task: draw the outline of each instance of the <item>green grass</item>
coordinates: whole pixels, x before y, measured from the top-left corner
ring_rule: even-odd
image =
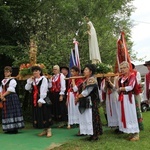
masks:
[[[43,130],[33,129],[31,123],[26,123],[26,128],[22,130],[20,134],[16,135],[8,135],[3,133],[1,127],[0,130],[0,138],[1,144],[0,149],[5,150],[9,149],[16,150],[46,150],[50,150],[50,147],[54,147],[54,150],[149,150],[150,148],[150,111],[147,112],[143,113],[144,123],[144,131],[140,131],[140,140],[135,142],[128,141],[125,139],[129,136],[126,134],[118,134],[120,135],[115,134],[113,130],[109,128],[104,126],[104,135],[100,136],[98,141],[92,142],[85,140],[86,137],[79,137],[73,136],[78,132],[78,128],[76,128],[68,130],[64,128],[65,129],[59,129],[54,126],[53,125],[52,131],[53,135],[51,138],[41,137],[41,138],[36,135]],[[105,120],[102,109],[100,109],[101,117],[103,123],[106,123]],[[58,146],[60,147],[56,147],[54,146]],[[12,147],[14,148],[9,148]]]
[[[105,128],[104,133],[102,136],[101,135],[98,141],[91,142],[84,139],[86,138],[77,139],[79,140],[70,141],[57,148],[53,149],[56,150],[94,150],[146,150],[150,149],[150,111],[147,112],[143,113],[144,131],[141,131],[140,134],[140,139],[141,140],[132,142],[125,139],[128,137],[128,134],[118,134],[120,135],[115,134],[113,130],[109,128]],[[103,114],[101,114],[102,118],[103,121],[104,119]]]

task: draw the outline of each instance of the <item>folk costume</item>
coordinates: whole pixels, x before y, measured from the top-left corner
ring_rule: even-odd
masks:
[[[75,86],[72,85],[71,80],[70,78],[69,84],[69,88],[67,92],[67,99],[68,115],[68,125],[79,124],[79,113],[78,104],[75,104],[75,98],[78,91],[78,87],[82,84],[83,80],[81,79],[75,79]]]
[[[140,82],[141,84],[141,77],[140,73],[135,70],[133,70],[133,74],[135,75],[137,84],[136,85],[136,93],[134,94],[135,96],[135,100],[137,115],[139,127],[140,130],[144,130],[143,120],[141,110],[141,97],[143,96],[142,92],[142,88]]]
[[[144,99],[146,100],[150,100],[150,72],[145,75],[145,79],[144,92]]]
[[[145,75],[145,79],[144,90],[144,100],[150,100],[150,68],[149,70],[150,66],[150,61],[146,61],[144,65],[145,66],[148,68],[149,72]]]
[[[85,97],[80,99],[79,100],[79,112],[80,110],[79,117],[79,122],[80,134],[89,135],[93,135],[93,137],[98,138],[98,135],[103,134],[101,121],[98,108],[99,100],[98,88],[97,81],[94,77],[90,77],[84,81],[82,85],[82,89],[81,94]]]
[[[24,128],[24,122],[22,114],[20,102],[17,94],[15,89],[17,84],[16,80],[12,78],[2,79],[2,84],[0,89],[0,93],[4,93],[9,90],[10,94],[6,96],[5,95],[6,101],[2,101],[3,108],[2,109],[2,127],[3,131],[8,132],[12,132],[17,133],[18,131],[18,129],[20,129]]]
[[[139,133],[139,129],[137,117],[135,102],[135,98],[134,94],[136,93],[136,78],[134,74],[133,73],[126,77],[122,77],[120,78],[118,83],[119,85],[119,87],[124,87],[125,89],[125,91],[121,91],[119,95],[119,126],[119,130],[126,133],[130,133],[134,134],[135,133]]]
[[[119,125],[118,118],[118,94],[115,87],[115,81],[113,82],[112,80],[112,83],[105,81],[105,80],[104,78],[104,83],[102,88],[103,92],[107,93],[106,94],[106,107],[108,126],[111,127],[117,127]]]
[[[100,83],[100,102],[101,100],[100,106],[102,107],[104,114],[106,122],[106,125],[108,125],[107,113],[106,108],[106,92],[104,92],[105,80],[106,79],[102,79],[102,81]],[[98,82],[100,80],[98,77]]]
[[[52,102],[52,116],[54,121],[62,121],[62,116],[61,111],[62,113],[61,108],[62,110],[61,105],[62,107],[61,103],[63,102],[59,100],[60,95],[63,95],[64,97],[65,93],[66,87],[64,78],[66,77],[61,73],[59,73],[57,74],[52,76],[52,78],[49,82],[50,94],[50,98]]]
[[[47,105],[45,100],[44,99],[46,98],[48,90],[48,81],[44,76],[40,76],[40,78],[36,78],[32,79],[30,77],[27,81],[27,84],[25,85],[25,89],[32,92],[32,98],[33,114],[33,127],[38,128],[49,128],[51,124],[51,109],[49,105]],[[39,102],[42,103],[42,107],[39,107],[38,104]]]
[[[65,126],[67,124],[68,120],[68,112],[66,103],[67,99],[67,93],[69,86],[68,88],[69,84],[69,80],[65,80],[65,85],[66,89],[64,94],[63,97],[63,101],[60,102],[60,109],[61,117],[61,121],[58,127],[60,127],[60,128]],[[70,77],[69,76],[69,68],[66,66],[62,66],[61,68],[60,66],[60,71],[65,77],[66,78]]]

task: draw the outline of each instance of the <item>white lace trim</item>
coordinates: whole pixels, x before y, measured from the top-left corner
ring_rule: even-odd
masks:
[[[139,133],[139,128],[138,124],[136,120],[132,121],[126,122],[126,128],[123,127],[123,125],[122,123],[119,127],[119,130],[126,133]]]

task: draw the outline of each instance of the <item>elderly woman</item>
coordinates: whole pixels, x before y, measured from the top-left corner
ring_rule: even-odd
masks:
[[[12,77],[11,76],[12,72],[12,68],[10,66],[6,66],[4,69],[4,74],[5,78],[2,81],[2,83],[0,87],[0,98],[2,102],[3,107],[2,110],[2,128],[5,133],[14,133],[14,134],[18,133],[18,129],[24,128],[24,122],[20,105],[19,99],[17,94],[16,93],[16,89],[15,89],[17,84],[16,80]]]
[[[102,128],[102,126],[99,113],[98,106],[100,100],[99,99],[98,88],[97,81],[94,76],[93,76],[96,70],[96,68],[94,64],[87,64],[84,69],[84,72],[85,80],[82,85],[81,92],[76,97],[76,101],[79,102],[79,112],[80,110],[79,119],[79,124],[80,134],[86,135],[90,135],[89,141],[90,140],[98,140],[98,135],[100,135],[103,133]]]
[[[50,106],[46,104],[45,98],[46,98],[48,90],[48,81],[44,75],[43,77],[42,70],[39,66],[34,66],[31,68],[33,75],[33,77],[29,78],[27,81],[26,86],[25,84],[25,89],[32,92],[32,97],[33,115],[33,126],[36,128],[44,128],[44,130],[43,132],[38,135],[40,136],[42,136],[47,135],[45,136],[50,137],[52,136],[51,131],[50,124],[51,126],[51,119]]]
[[[135,75],[132,73],[130,73],[129,63],[125,61],[124,61],[120,64],[120,68],[122,75],[119,79],[118,83],[119,101],[119,130],[125,133],[131,134],[130,135],[128,138],[128,140],[132,141],[136,141],[139,140],[139,129],[137,117],[136,110],[135,102],[135,98],[134,94],[136,94],[137,90],[136,92],[137,83]]]
[[[50,94],[50,98],[52,101],[52,116],[54,121],[65,121],[65,118],[63,118],[64,114],[65,113],[61,110],[65,110],[66,105],[65,105],[64,101],[65,89],[66,91],[65,79],[64,81],[65,76],[61,73],[60,72],[60,67],[58,65],[54,65],[56,66],[53,66],[53,71],[54,75],[52,77],[49,81]],[[63,123],[59,125],[59,127],[63,126]]]

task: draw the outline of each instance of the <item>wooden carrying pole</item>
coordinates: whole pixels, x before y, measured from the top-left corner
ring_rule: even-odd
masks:
[[[119,76],[122,74],[116,73],[117,74],[112,73],[108,73],[106,74],[96,74],[95,76],[96,78],[100,78],[111,77]],[[85,78],[85,76],[72,76],[74,77],[65,78],[65,80],[74,79]],[[52,76],[53,75],[43,75],[47,78],[50,79]],[[18,76],[14,77],[10,77],[13,78],[20,79],[20,77]],[[32,75],[29,76],[32,77]],[[28,76],[27,80],[29,78]]]
[[[106,74],[96,74],[95,76],[96,78],[100,78],[111,77],[120,76],[120,74],[119,73],[113,74],[115,73],[108,73]],[[85,78],[85,76],[72,76],[74,77],[65,78],[65,80],[74,79]]]

